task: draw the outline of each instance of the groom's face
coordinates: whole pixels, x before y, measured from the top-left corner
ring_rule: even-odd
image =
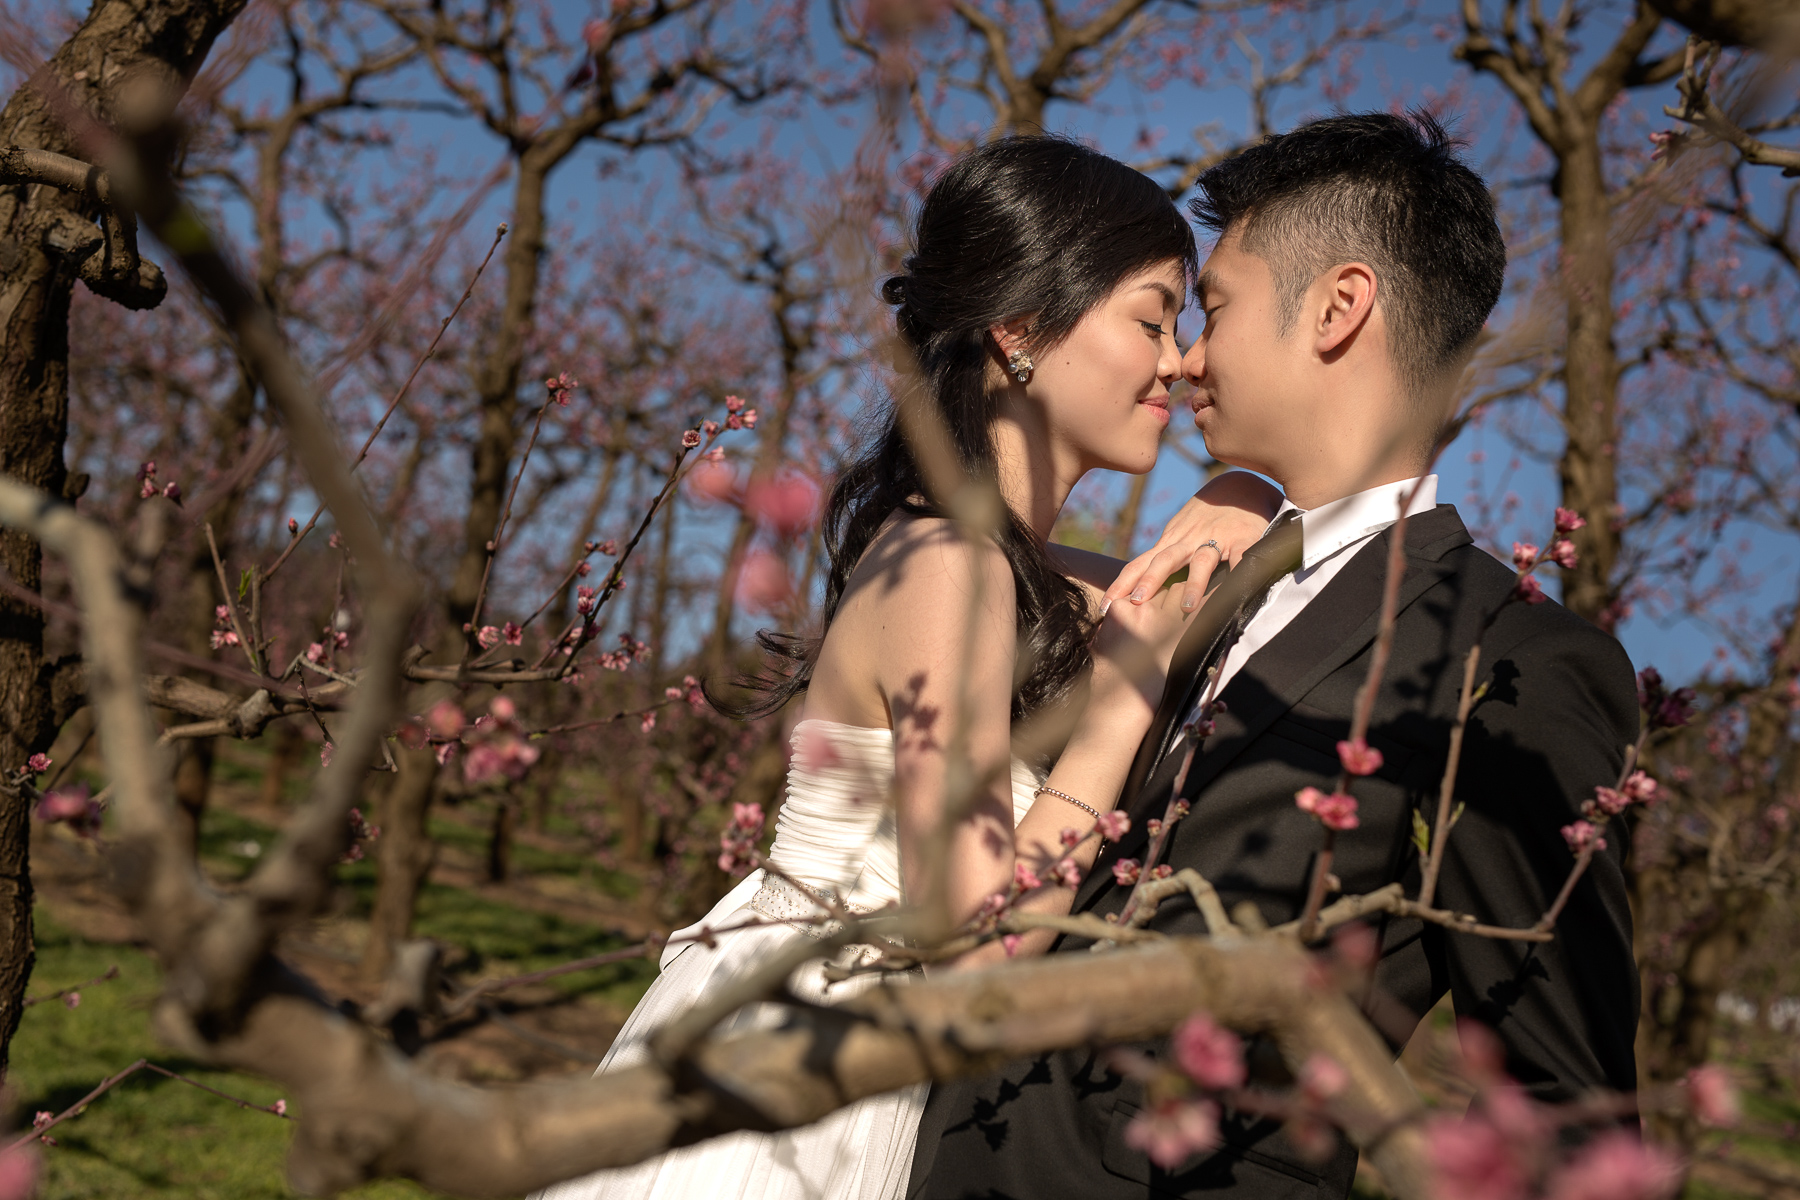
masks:
[[[1190,403],[1210,454],[1218,460],[1282,479],[1282,460],[1310,443],[1309,380],[1303,337],[1295,330],[1280,334],[1278,299],[1271,270],[1265,259],[1243,250],[1235,228],[1221,237],[1202,269],[1195,298],[1205,317],[1204,326],[1183,360],[1183,374],[1194,387]]]

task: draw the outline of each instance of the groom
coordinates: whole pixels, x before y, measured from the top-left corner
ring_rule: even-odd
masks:
[[[1613,785],[1639,721],[1632,668],[1618,643],[1552,602],[1506,604],[1514,572],[1479,549],[1425,471],[1456,382],[1501,291],[1505,253],[1489,192],[1430,118],[1372,114],[1327,118],[1271,138],[1203,174],[1193,212],[1219,236],[1198,283],[1207,325],[1184,360],[1198,424],[1214,457],[1273,477],[1289,497],[1274,533],[1291,552],[1214,647],[1174,675],[1123,800],[1134,830],[1102,856],[1074,899],[1075,912],[1117,914],[1131,889],[1114,881],[1113,862],[1144,855],[1146,818],[1163,815],[1185,750],[1178,728],[1193,711],[1205,670],[1223,707],[1183,784],[1193,810],[1175,829],[1167,859],[1214,882],[1229,909],[1248,899],[1271,925],[1297,917],[1322,831],[1293,801],[1301,787],[1331,787],[1358,686],[1368,672],[1397,506],[1410,495],[1394,643],[1367,737],[1384,764],[1356,785],[1361,827],[1338,836],[1334,870],[1348,896],[1398,881],[1416,895],[1421,865],[1410,840],[1414,812],[1432,821],[1467,650],[1479,639],[1482,693],[1469,718],[1456,789],[1465,812],[1448,840],[1436,902],[1505,927],[1533,924],[1566,877],[1573,859],[1559,832],[1597,785]],[[1110,1073],[1097,1053],[1078,1049],[1015,1064],[991,1076],[934,1087],[923,1119],[909,1189],[912,1200],[1110,1200],[1131,1197],[1344,1197],[1358,1156],[1346,1142],[1322,1163],[1299,1155],[1272,1121],[1227,1114],[1223,1146],[1164,1171],[1127,1142],[1124,1131],[1145,1103],[1141,1086]],[[1397,1049],[1446,991],[1459,1015],[1486,1023],[1505,1046],[1508,1071],[1540,1100],[1567,1099],[1593,1087],[1633,1091],[1637,980],[1615,831],[1612,850],[1596,855],[1548,943],[1490,940],[1398,918],[1376,925],[1381,955],[1365,1010]],[[1163,903],[1150,927],[1174,935],[1206,932],[1186,899]],[[1087,943],[1065,938],[1057,951],[1086,952]]]

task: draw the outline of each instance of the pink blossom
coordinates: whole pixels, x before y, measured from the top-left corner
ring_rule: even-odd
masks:
[[[517,646],[522,644],[523,636],[523,628],[514,622],[508,621],[503,626],[501,632],[502,638],[507,644]]]
[[[779,557],[765,550],[755,549],[747,555],[740,569],[737,584],[738,598],[745,607],[754,611],[768,612],[778,608],[792,596],[793,589],[786,563]]]
[[[1555,511],[1555,530],[1559,533],[1571,533],[1585,527],[1587,522],[1579,513],[1569,509],[1558,507]]]
[[[724,402],[727,412],[734,414],[741,412],[745,406],[745,401],[736,395],[727,395]]]
[[[213,630],[210,635],[210,643],[212,648],[216,650],[228,646],[236,646],[240,644],[240,640],[236,632],[231,630]]]
[[[44,774],[52,764],[52,760],[45,753],[37,753],[30,756],[27,761],[26,770],[32,774]]]
[[[497,695],[490,702],[489,711],[496,722],[505,723],[515,721],[517,714],[517,707],[513,700],[504,695]]]
[[[1078,888],[1082,880],[1081,869],[1072,861],[1064,857],[1052,865],[1051,872],[1060,886],[1073,890]]]
[[[1315,1053],[1303,1064],[1298,1076],[1301,1093],[1312,1104],[1321,1105],[1340,1094],[1349,1084],[1348,1072],[1333,1058],[1324,1054]]]
[[[1538,580],[1533,576],[1526,575],[1519,579],[1513,593],[1514,597],[1525,603],[1534,605],[1541,603],[1547,599]]]
[[[1490,1122],[1480,1118],[1437,1117],[1426,1124],[1427,1154],[1434,1179],[1433,1194],[1458,1200],[1524,1200],[1529,1173],[1508,1138]]]
[[[1165,1169],[1172,1169],[1196,1153],[1212,1149],[1220,1143],[1218,1127],[1219,1107],[1211,1101],[1204,1099],[1170,1099],[1160,1101],[1137,1114],[1126,1128],[1124,1136],[1127,1144],[1144,1152],[1154,1163]]]
[[[690,490],[699,498],[711,502],[726,503],[735,501],[737,491],[737,472],[729,466],[716,460],[704,460],[689,473],[688,481]]]
[[[34,814],[38,820],[51,824],[66,823],[73,830],[84,837],[94,835],[100,828],[102,808],[90,795],[86,784],[74,784],[44,793],[35,807]]]
[[[1135,858],[1122,858],[1113,863],[1111,868],[1116,882],[1121,886],[1130,886],[1135,884],[1139,881],[1141,870],[1141,863]]]
[[[992,917],[1006,910],[1010,901],[1006,892],[996,892],[987,897],[979,908],[977,915],[983,917]]]
[[[1315,787],[1305,787],[1295,794],[1296,807],[1315,816],[1326,828],[1336,831],[1352,830],[1359,826],[1358,803],[1353,796],[1340,792],[1328,794]]]
[[[326,741],[322,743],[320,754],[320,762],[322,767],[329,767],[332,763],[334,752],[334,743],[330,741]]]
[[[1587,820],[1579,820],[1562,828],[1561,832],[1571,851],[1578,855],[1591,845],[1596,850],[1604,850],[1606,846],[1605,838],[1599,836],[1599,829]]]
[[[1578,560],[1578,555],[1573,542],[1565,538],[1559,538],[1553,542],[1547,556],[1550,561],[1567,570],[1571,570],[1576,567]]]
[[[616,541],[608,539],[599,543],[593,547],[593,551],[608,557],[616,557],[618,552]]]
[[[720,424],[716,421],[708,419],[703,422],[701,427],[704,434],[708,439],[715,438],[720,429]]]
[[[1534,565],[1538,560],[1540,549],[1537,545],[1531,543],[1513,542],[1512,559],[1516,569],[1523,571]]]
[[[1081,834],[1071,827],[1063,827],[1059,834],[1059,841],[1066,848],[1072,848],[1076,846],[1083,840]]]
[[[491,625],[486,625],[479,630],[476,636],[477,643],[484,649],[491,648],[499,643],[501,635],[499,629]]]
[[[1213,1090],[1241,1087],[1246,1077],[1242,1040],[1234,1033],[1218,1025],[1208,1014],[1201,1012],[1191,1016],[1175,1031],[1171,1040],[1172,1055],[1180,1069],[1202,1087]]]
[[[803,723],[795,728],[791,741],[794,765],[809,771],[819,771],[841,766],[842,760],[838,752],[835,738],[825,724]]]
[[[816,519],[819,489],[809,480],[796,474],[788,474],[771,481],[753,481],[746,491],[745,508],[751,515],[783,536],[791,536],[810,527]]]
[[[612,37],[612,27],[608,21],[596,18],[586,21],[582,28],[582,37],[590,52],[597,52]]]
[[[1121,810],[1116,809],[1103,813],[1097,820],[1096,827],[1104,839],[1119,842],[1129,831],[1132,825],[1129,816]]]
[[[1332,936],[1333,953],[1339,961],[1358,971],[1367,971],[1374,966],[1380,955],[1379,938],[1368,925],[1358,922],[1338,928]]]
[[[285,1099],[277,1099],[271,1107],[275,1114],[284,1117],[287,1115],[287,1105]]]
[[[721,869],[729,874],[738,874],[750,868],[756,860],[755,844],[762,834],[766,818],[761,805],[756,803],[734,803],[732,818],[720,835],[721,852],[718,862]]]
[[[681,444],[683,448],[690,449],[700,446],[701,436],[698,430],[685,430],[681,436]]]
[[[34,1146],[25,1145],[0,1149],[0,1200],[27,1200],[35,1194],[40,1167],[40,1158]]]
[[[1352,776],[1367,776],[1375,773],[1383,764],[1383,755],[1379,750],[1369,746],[1363,739],[1359,738],[1354,741],[1338,741],[1337,752],[1345,771]]]
[[[757,410],[753,409],[746,409],[738,416],[744,428],[754,430],[757,419]]]
[[[649,733],[655,728],[657,719],[654,710],[643,714],[640,721],[640,733]]]
[[[1022,862],[1016,860],[1014,871],[1014,888],[1019,891],[1030,891],[1038,889],[1043,886],[1042,882],[1029,866]]]
[[[1627,779],[1623,788],[1625,795],[1632,801],[1646,805],[1653,804],[1660,796],[1660,786],[1654,778],[1641,770],[1633,772]]]
[[[1001,942],[1006,956],[1010,958],[1015,956],[1022,941],[1022,936],[1015,934],[1002,935]]]
[[[1694,1114],[1702,1124],[1714,1127],[1727,1127],[1737,1124],[1741,1114],[1737,1090],[1726,1070],[1715,1064],[1705,1064],[1690,1071],[1683,1082],[1688,1102]]]
[[[595,588],[584,585],[578,585],[576,590],[577,596],[577,609],[580,614],[585,615],[591,613],[594,609],[597,592]]]
[[[315,664],[321,662],[326,656],[326,648],[321,642],[314,642],[309,644],[304,656],[307,661]]]
[[[1600,812],[1608,816],[1612,816],[1624,811],[1631,803],[1630,797],[1612,788],[1602,786],[1595,789],[1595,803]]]
[[[1165,863],[1157,865],[1150,870],[1150,875],[1152,879],[1159,880],[1169,878],[1173,873],[1173,869],[1171,865]]]
[[[570,403],[572,390],[578,385],[578,381],[566,371],[545,380],[545,384],[551,401],[566,408]]]
[[[1599,1135],[1550,1179],[1546,1200],[1661,1200],[1674,1195],[1682,1180],[1681,1166],[1670,1153],[1622,1130]]]
[[[162,495],[167,499],[177,504],[181,503],[183,493],[178,483],[174,481],[170,481],[163,486]]]
[[[227,605],[221,604],[215,606],[215,623],[221,626],[229,625],[230,621],[230,609]]]
[[[432,735],[441,739],[454,738],[460,735],[466,724],[466,719],[461,709],[451,700],[445,699],[440,701],[430,709],[425,718],[427,727]]]
[[[288,521],[288,529],[291,536],[297,536],[299,531],[299,525],[297,519],[290,517]]]
[[[64,998],[65,1007],[72,1010],[79,1008],[81,1001],[81,995],[79,991],[70,991]]]

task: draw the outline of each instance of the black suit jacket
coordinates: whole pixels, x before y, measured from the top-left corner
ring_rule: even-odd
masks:
[[[1386,760],[1380,772],[1357,782],[1361,827],[1338,838],[1334,870],[1350,895],[1399,881],[1416,896],[1421,864],[1411,844],[1411,815],[1433,818],[1467,650],[1480,634],[1486,693],[1471,712],[1457,782],[1465,813],[1449,839],[1437,893],[1439,904],[1503,926],[1532,924],[1564,881],[1573,859],[1559,832],[1597,785],[1612,785],[1639,724],[1633,669],[1618,642],[1554,603],[1504,605],[1514,572],[1474,546],[1453,506],[1442,505],[1409,521],[1393,653],[1368,734]],[[1329,787],[1376,632],[1391,530],[1371,539],[1292,623],[1252,657],[1221,693],[1226,709],[1196,758],[1184,789],[1194,807],[1174,833],[1168,861],[1200,870],[1232,905],[1250,899],[1272,925],[1297,917],[1322,831],[1292,800],[1301,786]],[[1336,1198],[1348,1194],[1358,1156],[1346,1143],[1323,1165],[1298,1156],[1273,1123],[1227,1116],[1224,1147],[1165,1172],[1124,1142],[1124,1129],[1143,1102],[1141,1087],[1109,1073],[1093,1051],[1077,1050],[1021,1062],[991,1076],[934,1087],[921,1127],[909,1192],[913,1200],[1123,1200],[1128,1197]],[[1633,1090],[1638,988],[1619,853],[1625,832],[1617,827],[1574,894],[1553,942],[1537,945],[1456,934],[1412,920],[1386,919],[1378,928],[1382,955],[1365,1009],[1396,1050],[1447,990],[1459,1014],[1487,1022],[1506,1045],[1510,1072],[1541,1100],[1565,1099],[1593,1087]],[[1163,814],[1180,755],[1168,755],[1130,806],[1135,825],[1123,844],[1106,850],[1076,896],[1076,911],[1117,912],[1130,890],[1114,884],[1110,862],[1144,853],[1144,818]],[[1163,903],[1150,927],[1172,934],[1204,934],[1204,921],[1186,898]],[[1087,943],[1065,938],[1055,952],[1086,952]]]

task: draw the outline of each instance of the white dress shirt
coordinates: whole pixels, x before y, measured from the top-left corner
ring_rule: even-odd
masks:
[[[1301,512],[1303,560],[1299,568],[1272,584],[1266,601],[1250,621],[1227,655],[1206,700],[1218,694],[1251,656],[1276,637],[1325,587],[1367,541],[1396,522],[1402,502],[1418,486],[1405,515],[1409,517],[1431,510],[1436,504],[1437,476],[1387,483],[1304,511],[1286,502],[1276,516],[1291,510]]]

